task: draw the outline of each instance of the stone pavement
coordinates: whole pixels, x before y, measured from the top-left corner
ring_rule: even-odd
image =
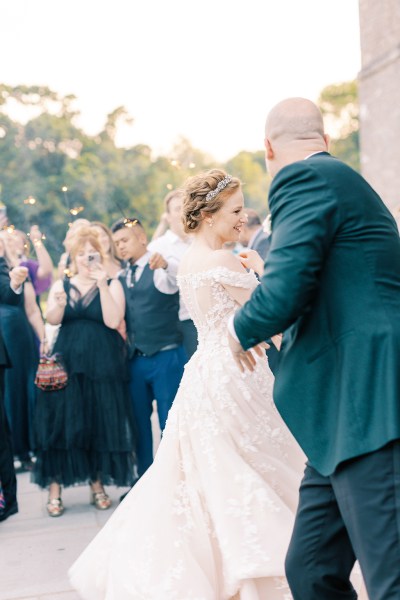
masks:
[[[72,590],[68,580],[67,571],[74,561],[105,523],[119,504],[119,497],[130,488],[105,487],[113,503],[112,507],[105,511],[99,511],[89,503],[90,497],[89,486],[78,486],[65,489],[62,494],[65,511],[61,517],[52,518],[47,515],[46,506],[48,493],[30,482],[30,473],[17,474],[19,513],[0,523],[0,600],[79,600],[78,594]],[[154,442],[153,451],[156,452],[159,444],[160,434],[155,402],[154,401],[152,420],[153,438]]]
[[[50,518],[46,512],[47,492],[30,482],[30,473],[22,473],[17,475],[18,481],[18,491],[19,513],[0,523],[0,600],[79,600],[78,594],[72,590],[67,577],[68,568],[108,519],[118,504],[120,495],[129,488],[105,487],[113,502],[113,506],[108,511],[99,511],[89,503],[89,486],[74,487],[63,490],[63,500],[66,510],[60,518]]]

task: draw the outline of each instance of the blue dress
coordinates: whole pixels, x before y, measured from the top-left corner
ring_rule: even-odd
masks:
[[[37,339],[25,313],[23,298],[23,294],[21,294],[19,305],[0,304],[0,325],[4,341],[12,368],[5,369],[4,386],[4,400],[7,417],[11,428],[14,454],[21,460],[29,460],[29,454],[33,448],[32,421],[36,398],[36,389],[34,383],[35,376],[39,358]],[[0,261],[5,261],[1,257]]]

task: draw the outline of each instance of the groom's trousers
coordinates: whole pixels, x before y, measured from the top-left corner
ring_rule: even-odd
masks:
[[[341,464],[331,476],[324,477],[308,464],[300,489],[300,499],[293,533],[286,559],[286,573],[294,600],[348,600],[358,598],[349,579],[356,558],[359,561],[370,600],[400,600],[400,440],[396,440],[377,451],[352,459]]]

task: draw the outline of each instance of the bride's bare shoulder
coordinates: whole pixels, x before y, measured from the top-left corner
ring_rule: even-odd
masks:
[[[181,275],[185,275],[200,272],[208,271],[220,267],[224,267],[232,271],[241,273],[246,272],[239,259],[233,255],[231,251],[223,249],[220,249],[197,255],[197,254],[190,251],[186,253],[180,264],[178,273]]]
[[[212,267],[219,267],[217,266],[225,267],[230,270],[240,272],[238,273],[246,272],[243,266],[240,261],[230,250],[223,249],[213,251],[210,259]]]

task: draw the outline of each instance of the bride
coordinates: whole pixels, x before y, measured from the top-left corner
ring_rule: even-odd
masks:
[[[292,530],[304,460],[303,454],[283,423],[272,402],[273,378],[263,349],[251,355],[254,370],[241,374],[227,345],[227,322],[230,315],[249,298],[258,281],[251,269],[262,270],[262,261],[254,250],[239,259],[223,247],[224,243],[238,241],[242,225],[247,221],[240,181],[221,170],[214,169],[188,179],[184,187],[183,218],[186,232],[193,235],[193,241],[181,264],[178,279],[181,292],[197,328],[199,344],[198,349],[187,365],[153,464],[127,496],[103,528],[70,569],[71,583],[85,600],[285,600],[291,597],[284,575],[284,559]]]

